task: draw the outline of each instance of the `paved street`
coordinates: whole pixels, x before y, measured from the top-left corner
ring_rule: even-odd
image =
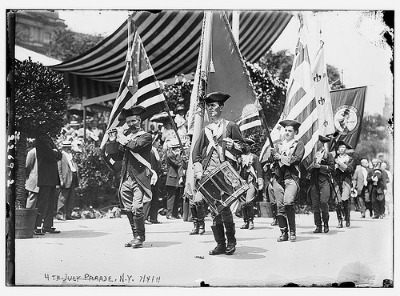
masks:
[[[235,217],[237,244],[237,249],[234,255],[209,256],[208,251],[214,248],[215,244],[211,230],[211,217],[206,217],[206,233],[201,236],[188,236],[193,224],[179,220],[166,220],[164,215],[159,217],[162,224],[146,225],[146,242],[142,249],[125,248],[123,244],[131,239],[130,227],[126,218],[83,219],[71,221],[55,221],[55,225],[62,233],[15,240],[16,285],[89,286],[107,286],[198,287],[202,281],[214,287],[273,287],[293,283],[308,286],[315,284],[320,286],[349,281],[355,282],[358,287],[381,287],[383,279],[393,279],[393,220],[391,215],[377,221],[370,218],[361,219],[359,212],[352,212],[352,224],[350,228],[336,229],[337,220],[335,213],[331,212],[330,230],[329,234],[314,234],[313,215],[296,215],[297,233],[298,238],[296,242],[276,242],[279,232],[278,226],[270,226],[272,218],[255,218],[255,230],[241,230],[242,219]]]

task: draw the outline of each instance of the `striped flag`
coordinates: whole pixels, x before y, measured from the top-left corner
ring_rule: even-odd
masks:
[[[271,137],[273,142],[279,141],[281,137],[281,127],[279,122],[285,119],[292,119],[301,123],[298,133],[297,139],[303,142],[305,146],[305,152],[303,160],[303,164],[307,167],[312,159],[314,147],[318,140],[318,114],[315,96],[315,92],[308,49],[307,36],[307,27],[301,14],[298,15],[300,23],[299,37],[295,52],[295,55],[289,80],[285,104],[283,112],[278,122],[271,132]],[[268,158],[267,151],[271,144],[267,140],[260,154],[261,162],[265,162]]]
[[[317,105],[318,112],[319,116],[319,134],[324,136],[329,134],[333,134],[335,130],[333,114],[330,90],[327,72],[327,69],[324,57],[324,48],[322,43],[316,57],[312,75],[314,83],[315,89],[315,94]]]
[[[126,61],[126,66],[119,89],[116,100],[113,106],[107,128],[107,131],[116,128],[122,128],[126,121],[118,119],[123,109],[128,109],[135,105],[139,105],[145,107],[146,111],[142,116],[142,120],[147,118],[164,110],[166,102],[159,83],[156,79],[155,75],[136,27],[132,22],[133,32],[132,44],[129,46],[130,40],[128,40],[128,49]],[[104,156],[107,164],[113,168],[117,165],[115,160],[111,159],[108,154]],[[101,147],[104,152],[104,146],[108,139],[108,132],[106,132],[101,143]]]

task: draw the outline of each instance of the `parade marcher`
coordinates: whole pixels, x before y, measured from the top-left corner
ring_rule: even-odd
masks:
[[[166,219],[175,219],[180,218],[178,215],[178,200],[180,197],[180,192],[179,188],[183,186],[183,172],[185,164],[184,160],[181,154],[181,145],[177,142],[170,142],[170,149],[167,153],[166,158],[168,166],[168,171],[166,180],[167,196],[167,210]]]
[[[57,163],[61,159],[62,155],[51,138],[47,135],[44,135],[36,138],[36,148],[37,166],[38,176],[37,185],[39,188],[37,203],[38,212],[36,218],[34,234],[39,235],[46,233],[57,233],[61,232],[53,227],[53,221],[56,204],[56,186],[60,184]]]
[[[158,221],[159,198],[159,183],[158,178],[156,182],[156,183],[151,185],[152,197],[151,201],[147,202],[144,206],[144,217],[149,220],[147,220],[149,224],[157,224],[162,223]],[[152,169],[156,172],[157,175],[161,174],[160,173],[160,164],[159,166],[160,157],[158,152],[156,148],[153,146],[151,150],[150,157],[150,161]],[[153,145],[154,143],[154,138],[153,140]]]
[[[367,177],[369,193],[371,198],[372,205],[373,211],[373,219],[382,219],[383,217],[385,206],[384,202],[385,202],[384,198],[386,193],[387,179],[386,172],[382,172],[381,165],[381,161],[377,159],[372,160],[373,165],[373,169],[369,173]]]
[[[74,206],[75,202],[75,197],[76,193],[75,188],[80,186],[79,185],[78,168],[75,162],[74,163],[72,152],[71,154],[72,145],[70,141],[63,141],[62,146],[62,157],[60,161],[58,161],[58,169],[60,181],[60,191],[58,199],[57,208],[57,217],[63,220],[71,220],[75,219],[71,216]]]
[[[250,152],[250,147],[255,143],[252,139],[244,138],[243,153],[240,158],[240,167],[239,172],[241,177],[246,181],[249,186],[249,188],[244,195],[242,209],[244,224],[240,229],[254,229],[254,202],[257,191],[263,190],[263,174],[260,162],[258,156]]]
[[[278,212],[277,217],[281,235],[277,240],[278,242],[287,241],[296,241],[295,203],[299,190],[299,165],[305,153],[304,144],[302,141],[295,139],[295,137],[301,124],[297,121],[293,120],[284,120],[278,123],[284,128],[284,140],[273,148],[270,149],[271,152],[270,159],[277,162],[274,166],[272,185],[273,193],[277,202]],[[290,234],[289,238],[288,231]]]
[[[216,168],[224,161],[229,161],[236,171],[238,169],[237,158],[242,152],[243,139],[239,127],[236,123],[227,120],[222,117],[222,111],[225,101],[231,96],[221,92],[214,92],[207,95],[205,99],[206,107],[209,116],[210,122],[201,132],[194,146],[192,154],[194,172],[196,180],[201,180],[207,176],[212,170]],[[211,255],[225,254],[232,255],[236,250],[235,225],[230,207],[225,207],[218,215],[212,214],[213,220],[213,226],[211,226],[217,246],[208,253]],[[204,198],[199,190],[193,198],[196,203]],[[227,245],[225,243],[227,238]]]
[[[315,154],[312,164],[309,166],[308,171],[310,173],[311,189],[310,189],[312,205],[314,216],[314,221],[316,228],[312,233],[322,233],[322,222],[323,222],[324,233],[329,232],[329,207],[328,203],[331,195],[331,173],[333,173],[335,163],[333,155],[329,151],[328,143],[330,142],[330,138],[320,135],[319,138],[319,144],[317,152]],[[321,219],[321,211],[322,213],[322,221]]]
[[[336,143],[336,147],[337,151],[334,161],[335,161],[334,182],[334,192],[336,203],[336,209],[338,221],[338,228],[343,228],[343,219],[342,212],[344,212],[344,216],[346,223],[346,227],[350,227],[350,198],[352,179],[353,174],[354,170],[354,160],[351,156],[346,153],[348,149],[352,149],[352,146],[341,140]]]
[[[152,147],[152,136],[141,129],[141,114],[145,113],[145,108],[140,106],[134,106],[128,110],[124,109],[120,116],[120,121],[125,119],[128,129],[124,131],[118,130],[116,133],[114,129],[109,132],[109,138],[105,147],[106,153],[112,155],[116,159],[122,159],[121,180],[119,191],[120,200],[126,212],[133,234],[133,240],[125,244],[126,247],[141,248],[145,239],[145,228],[143,206],[144,199],[150,200],[152,196],[151,185],[155,183],[157,176],[151,167],[150,160],[150,155]]]
[[[364,158],[360,160],[360,165],[357,166],[353,175],[353,187],[357,192],[358,203],[360,207],[361,217],[361,218],[365,218],[366,206],[366,205],[370,200],[368,188],[367,175],[368,177],[368,160]]]

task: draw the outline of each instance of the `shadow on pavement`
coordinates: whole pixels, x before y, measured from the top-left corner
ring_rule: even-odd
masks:
[[[244,260],[248,260],[261,259],[267,257],[263,254],[269,251],[268,250],[263,248],[246,246],[239,246],[241,247],[236,246],[236,252],[232,255],[223,255],[226,257],[230,259]]]
[[[164,241],[146,241],[143,245],[144,248],[148,247],[155,248],[159,247],[161,248],[168,247],[174,245],[182,244],[182,242],[178,242]]]
[[[56,234],[46,233],[45,235],[41,236],[34,236],[34,238],[46,239],[47,238],[53,239],[55,238],[59,239],[70,238],[74,238],[78,239],[83,238],[88,238],[99,237],[109,235],[109,233],[105,232],[100,232],[92,230],[72,230],[70,231],[61,231],[60,233]]]

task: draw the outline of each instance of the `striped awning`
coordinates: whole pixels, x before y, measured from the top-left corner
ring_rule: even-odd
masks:
[[[203,11],[180,11],[166,10],[157,12],[141,11],[133,13],[133,19],[137,27],[153,69],[158,80],[166,80],[180,74],[188,74],[194,72],[196,68],[200,44],[200,40],[203,15]],[[73,59],[51,67],[55,71],[65,72],[66,81],[71,87],[72,96],[86,99],[101,96],[117,91],[124,72],[127,47],[128,26],[126,21],[112,34],[89,51]],[[256,62],[272,45],[286,27],[292,16],[291,12],[281,11],[240,11],[239,37],[241,53],[247,61]],[[232,12],[227,12],[228,17],[231,23]]]

